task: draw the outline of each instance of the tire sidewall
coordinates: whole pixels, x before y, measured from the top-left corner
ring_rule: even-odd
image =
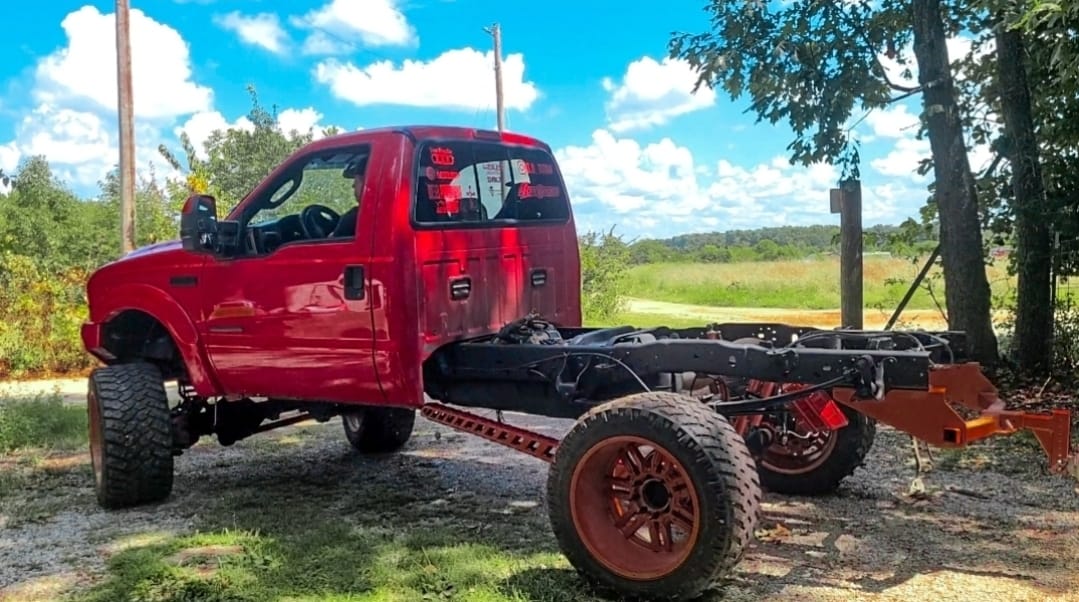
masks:
[[[95,493],[101,503],[105,500],[104,484],[108,478],[107,472],[105,432],[104,410],[97,384],[98,370],[93,370],[88,381],[89,394],[87,402],[89,450],[91,455],[91,469],[94,480]]]
[[[635,409],[586,420],[583,428],[575,428],[562,441],[549,475],[548,494],[562,500],[570,499],[575,460],[583,457],[591,448],[609,438],[625,435],[634,435],[648,440],[661,447],[684,466],[689,481],[694,488],[699,506],[699,528],[690,553],[678,567],[666,575],[654,580],[634,580],[618,575],[592,557],[576,528],[571,504],[548,504],[552,522],[559,521],[568,527],[557,531],[564,552],[574,565],[587,567],[586,573],[602,576],[598,585],[621,592],[634,591],[642,595],[670,591],[673,584],[692,583],[700,580],[701,564],[708,563],[708,556],[717,556],[716,547],[726,550],[733,545],[733,530],[729,527],[736,519],[735,510],[730,503],[730,494],[721,478],[709,479],[708,472],[718,473],[723,468],[713,465],[708,455],[694,437],[661,413]],[[721,416],[713,415],[716,420],[724,420]]]

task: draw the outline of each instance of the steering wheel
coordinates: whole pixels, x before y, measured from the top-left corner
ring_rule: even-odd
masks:
[[[326,238],[333,232],[340,217],[338,213],[332,209],[323,205],[314,204],[304,208],[300,215],[300,225],[306,238],[310,239],[319,238]]]

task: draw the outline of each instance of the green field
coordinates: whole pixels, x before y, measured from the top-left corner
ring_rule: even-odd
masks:
[[[629,271],[627,295],[642,299],[707,306],[803,309],[835,309],[841,307],[838,285],[840,259],[836,257],[829,258],[765,262],[733,263],[664,263],[635,266]],[[895,308],[922,266],[898,258],[870,256],[864,260],[864,305],[868,308]],[[1015,280],[1007,275],[1006,267],[1002,263],[986,268],[995,300],[1007,298],[1014,294]],[[935,309],[931,296],[923,289],[919,289],[907,307],[914,309]],[[939,278],[932,282],[939,301],[943,304],[943,280]],[[940,274],[939,268],[934,268],[927,279]]]

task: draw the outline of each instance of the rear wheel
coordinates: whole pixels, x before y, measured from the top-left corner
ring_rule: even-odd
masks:
[[[773,423],[766,425],[776,433],[771,444],[764,449],[758,463],[762,487],[771,492],[794,495],[819,495],[831,493],[837,490],[841,482],[863,464],[875,438],[875,421],[851,408],[838,404],[848,421],[847,425],[837,430],[814,431],[799,421],[795,421],[789,430],[780,429]]]
[[[102,507],[115,509],[163,500],[171,493],[174,473],[171,426],[168,402],[160,370],[152,364],[142,362],[103,367],[94,370],[89,377],[87,406],[90,448],[97,500]]]
[[[760,491],[757,471],[742,438],[724,418],[686,396],[659,392],[634,395],[598,406],[581,418],[560,444],[548,478],[548,511],[555,535],[569,562],[594,586],[623,595],[686,601],[715,586],[742,558],[759,517]]]
[[[342,414],[343,427],[348,441],[356,450],[366,453],[385,453],[397,451],[409,440],[414,427],[415,417],[415,409],[388,407],[377,407],[373,406],[358,409]]]

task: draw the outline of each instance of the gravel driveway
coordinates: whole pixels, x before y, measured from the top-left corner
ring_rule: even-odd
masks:
[[[101,579],[106,559],[126,545],[195,529],[210,515],[242,519],[253,510],[288,507],[300,522],[313,513],[334,513],[344,519],[385,522],[389,529],[399,520],[425,520],[438,508],[452,508],[463,539],[475,537],[500,521],[520,521],[535,535],[525,546],[553,547],[543,502],[546,464],[418,418],[415,435],[404,452],[387,458],[356,457],[345,442],[339,421],[298,425],[248,439],[224,449],[208,438],[178,459],[174,495],[161,506],[105,513],[94,503],[86,454],[39,460],[30,468],[13,461],[0,465],[5,478],[25,478],[26,485],[0,503],[0,599],[52,599],[64,590],[86,588]],[[914,473],[910,439],[882,427],[866,464],[834,495],[815,499],[767,495],[759,539],[725,591],[722,600],[1079,600],[1079,549],[1079,495],[1072,480],[1041,474],[1043,462],[1033,447],[1005,441],[994,445],[1007,461],[978,465],[992,448],[945,456],[925,478],[926,494],[907,495]],[[507,414],[507,420],[558,436],[572,422]],[[381,507],[368,505],[374,499],[387,500]]]

